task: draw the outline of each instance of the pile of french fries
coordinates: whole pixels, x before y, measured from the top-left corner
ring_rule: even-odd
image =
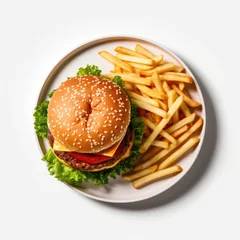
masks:
[[[99,52],[98,54],[113,64],[114,68],[110,73],[105,75],[111,79],[116,75],[121,76],[124,84],[124,88],[130,97],[132,102],[138,105],[139,109],[139,115],[142,119],[145,125],[145,130],[143,142],[140,149],[141,156],[131,172],[122,176],[123,180],[131,181],[134,188],[138,189],[154,181],[175,175],[184,170],[180,166],[175,163],[187,152],[197,144],[201,140],[197,136],[201,130],[203,123],[203,119],[196,114],[196,108],[202,107],[200,103],[192,99],[188,91],[189,86],[194,84],[191,76],[186,73],[184,68],[171,62],[166,62],[163,55],[156,55],[151,52],[139,44],[137,44],[134,51],[122,46],[115,47],[116,56],[106,51]]]

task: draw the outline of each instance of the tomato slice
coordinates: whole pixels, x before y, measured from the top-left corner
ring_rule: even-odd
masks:
[[[67,154],[79,161],[86,162],[86,163],[95,164],[103,162],[108,160],[112,158],[111,157],[102,155],[89,154],[85,154],[76,152],[67,152]]]
[[[123,140],[121,144],[120,144],[113,157],[106,156],[102,155],[91,154],[87,154],[75,152],[65,152],[69,155],[74,158],[78,161],[79,161],[91,164],[96,164],[109,160],[114,157],[120,154],[124,149],[124,145]]]
[[[121,154],[124,150],[126,147],[124,139],[120,144],[115,153],[112,157],[102,155],[92,154],[87,154],[75,152],[67,152],[65,153],[76,159],[77,161],[82,162],[88,163],[91,164],[96,164],[107,161],[108,160]],[[131,138],[131,132],[128,130],[126,135],[125,138]]]

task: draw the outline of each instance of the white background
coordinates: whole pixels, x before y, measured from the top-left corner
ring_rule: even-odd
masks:
[[[238,229],[240,209],[239,185],[240,181],[240,149],[239,66],[240,46],[239,25],[240,19],[238,1],[204,1],[177,0],[165,1],[105,1],[50,1],[10,0],[0,2],[0,126],[1,160],[0,181],[0,239],[116,239],[223,239],[240,239],[240,234]],[[207,106],[207,133],[203,149],[196,163],[187,175],[175,186],[163,194],[144,202],[120,205],[102,203],[83,197],[48,175],[45,164],[40,160],[41,156],[34,135],[32,114],[40,88],[51,69],[64,55],[82,43],[95,38],[115,34],[128,34],[148,38],[160,43],[176,53],[188,64],[201,85]]]

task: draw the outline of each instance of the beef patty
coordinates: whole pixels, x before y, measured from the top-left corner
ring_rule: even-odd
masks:
[[[128,129],[126,134],[121,144],[125,144],[124,145],[123,149],[120,154],[109,159],[103,162],[95,164],[85,163],[87,162],[80,161],[71,156],[66,152],[62,151],[55,151],[53,150],[56,156],[63,161],[69,166],[75,169],[77,169],[81,171],[87,171],[89,172],[101,170],[108,167],[113,165],[125,154],[130,145],[131,139],[132,139],[132,135],[130,129]],[[53,148],[54,140],[54,138],[52,134],[48,128],[48,138],[50,146]]]

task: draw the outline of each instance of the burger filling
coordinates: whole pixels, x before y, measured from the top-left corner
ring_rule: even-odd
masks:
[[[128,128],[128,130],[125,136],[121,142],[118,146],[113,156],[100,155],[99,153],[93,154],[88,154],[75,152],[63,151],[57,151],[53,149],[54,143],[54,138],[49,129],[48,132],[48,138],[50,145],[58,159],[62,162],[73,168],[83,171],[99,171],[103,169],[106,169],[113,166],[122,160],[123,160],[128,157],[129,157],[131,148],[133,144],[132,143],[132,135],[130,130]]]

